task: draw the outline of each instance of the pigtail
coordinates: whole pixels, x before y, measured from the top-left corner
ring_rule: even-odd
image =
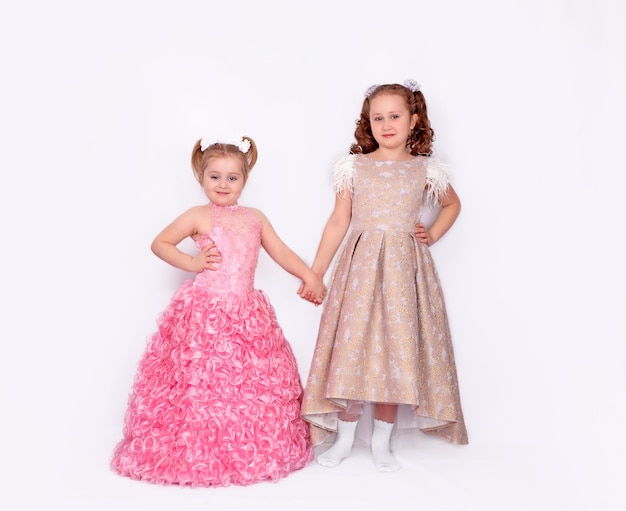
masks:
[[[410,105],[412,114],[417,114],[418,118],[416,125],[411,132],[407,141],[407,145],[414,156],[419,155],[432,156],[432,145],[435,139],[435,133],[430,124],[428,116],[425,98],[422,92],[419,89],[412,93],[412,99]]]
[[[250,172],[256,163],[258,156],[258,152],[256,144],[252,138],[245,136],[239,138],[229,139],[220,139],[209,137],[205,137],[197,141],[192,150],[191,163],[196,179],[203,185],[203,173],[208,160],[213,157],[226,156],[235,156],[241,159],[243,175],[246,182]]]
[[[258,156],[258,152],[256,144],[253,139],[247,136],[243,136],[242,140],[249,142],[249,147],[247,151],[242,151],[246,159],[248,168],[247,169],[248,173],[250,172],[256,163]]]
[[[436,136],[430,124],[425,98],[418,83],[414,80],[409,79],[402,84],[393,84],[373,85],[366,90],[359,119],[355,122],[357,126],[354,134],[356,141],[350,148],[351,154],[369,154],[378,148],[378,144],[373,136],[369,119],[370,107],[371,100],[380,94],[390,93],[399,95],[405,98],[410,113],[418,115],[418,120],[407,140],[407,147],[412,155],[419,155],[430,156],[432,152],[432,145]]]
[[[203,171],[205,164],[205,160],[201,146],[202,140],[203,139],[199,139],[194,145],[192,150],[191,159],[191,164],[194,175],[197,181],[201,184],[203,184]]]

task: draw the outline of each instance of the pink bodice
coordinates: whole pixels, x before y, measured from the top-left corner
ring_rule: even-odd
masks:
[[[213,219],[211,230],[198,238],[195,243],[200,250],[210,242],[214,242],[222,256],[222,262],[218,270],[205,270],[196,276],[194,287],[201,286],[213,293],[222,294],[244,294],[252,290],[254,285],[254,278],[261,242],[262,225],[257,215],[247,208],[238,205],[224,207],[211,204]]]

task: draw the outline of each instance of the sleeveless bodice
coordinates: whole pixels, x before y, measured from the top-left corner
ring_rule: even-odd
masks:
[[[181,284],[158,319],[158,329],[149,337],[146,349],[139,363],[124,422],[124,437],[116,447],[111,460],[111,467],[122,475],[158,484],[175,484],[181,486],[228,486],[232,484],[246,485],[263,480],[277,480],[307,465],[313,457],[307,424],[300,416],[302,389],[297,363],[267,295],[261,290],[252,288],[261,241],[262,222],[254,210],[238,206],[222,207],[209,204],[208,209],[212,217],[211,229],[195,240],[199,250],[213,241],[223,257],[218,270],[205,270]]]
[[[419,221],[422,209],[426,175],[426,159],[419,157],[406,161],[377,161],[363,155],[356,155],[353,178],[354,192],[352,206],[353,213],[352,220],[352,230],[357,231],[384,230],[410,232],[414,231],[415,223]]]
[[[261,241],[261,232],[262,228],[260,220],[256,214],[247,208],[238,205],[223,207],[210,203],[213,219],[210,231],[200,236],[196,241],[196,245],[200,250],[213,241],[222,256],[222,261],[217,270],[205,270],[196,276],[194,286],[201,286],[207,288],[211,293],[224,294],[242,294],[253,290],[254,276],[257,264]]]

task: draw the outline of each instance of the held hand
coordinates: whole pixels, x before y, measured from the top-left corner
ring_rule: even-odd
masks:
[[[222,261],[220,253],[214,244],[212,243],[202,249],[192,260],[192,271],[199,273],[207,269],[214,271],[217,270]]]
[[[323,303],[326,293],[326,288],[322,280],[319,276],[315,276],[312,280],[303,281],[298,290],[298,295],[302,298],[307,300],[313,303],[317,306]]]
[[[417,239],[422,243],[427,244],[425,245],[430,246],[433,244],[433,240],[430,234],[423,223],[416,223],[414,233]]]

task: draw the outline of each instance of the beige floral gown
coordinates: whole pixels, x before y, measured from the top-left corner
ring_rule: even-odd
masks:
[[[468,443],[461,405],[453,349],[444,298],[436,268],[428,247],[415,239],[414,228],[426,203],[437,200],[445,191],[449,183],[447,171],[436,157],[419,156],[407,161],[377,161],[363,154],[347,156],[338,161],[334,170],[335,188],[338,193],[349,193],[353,199],[351,228],[338,253],[321,321],[302,406],[302,416],[310,423],[313,443],[319,444],[336,429],[337,414],[341,411],[362,412],[366,403],[398,404],[397,428],[415,428],[457,444]]]

